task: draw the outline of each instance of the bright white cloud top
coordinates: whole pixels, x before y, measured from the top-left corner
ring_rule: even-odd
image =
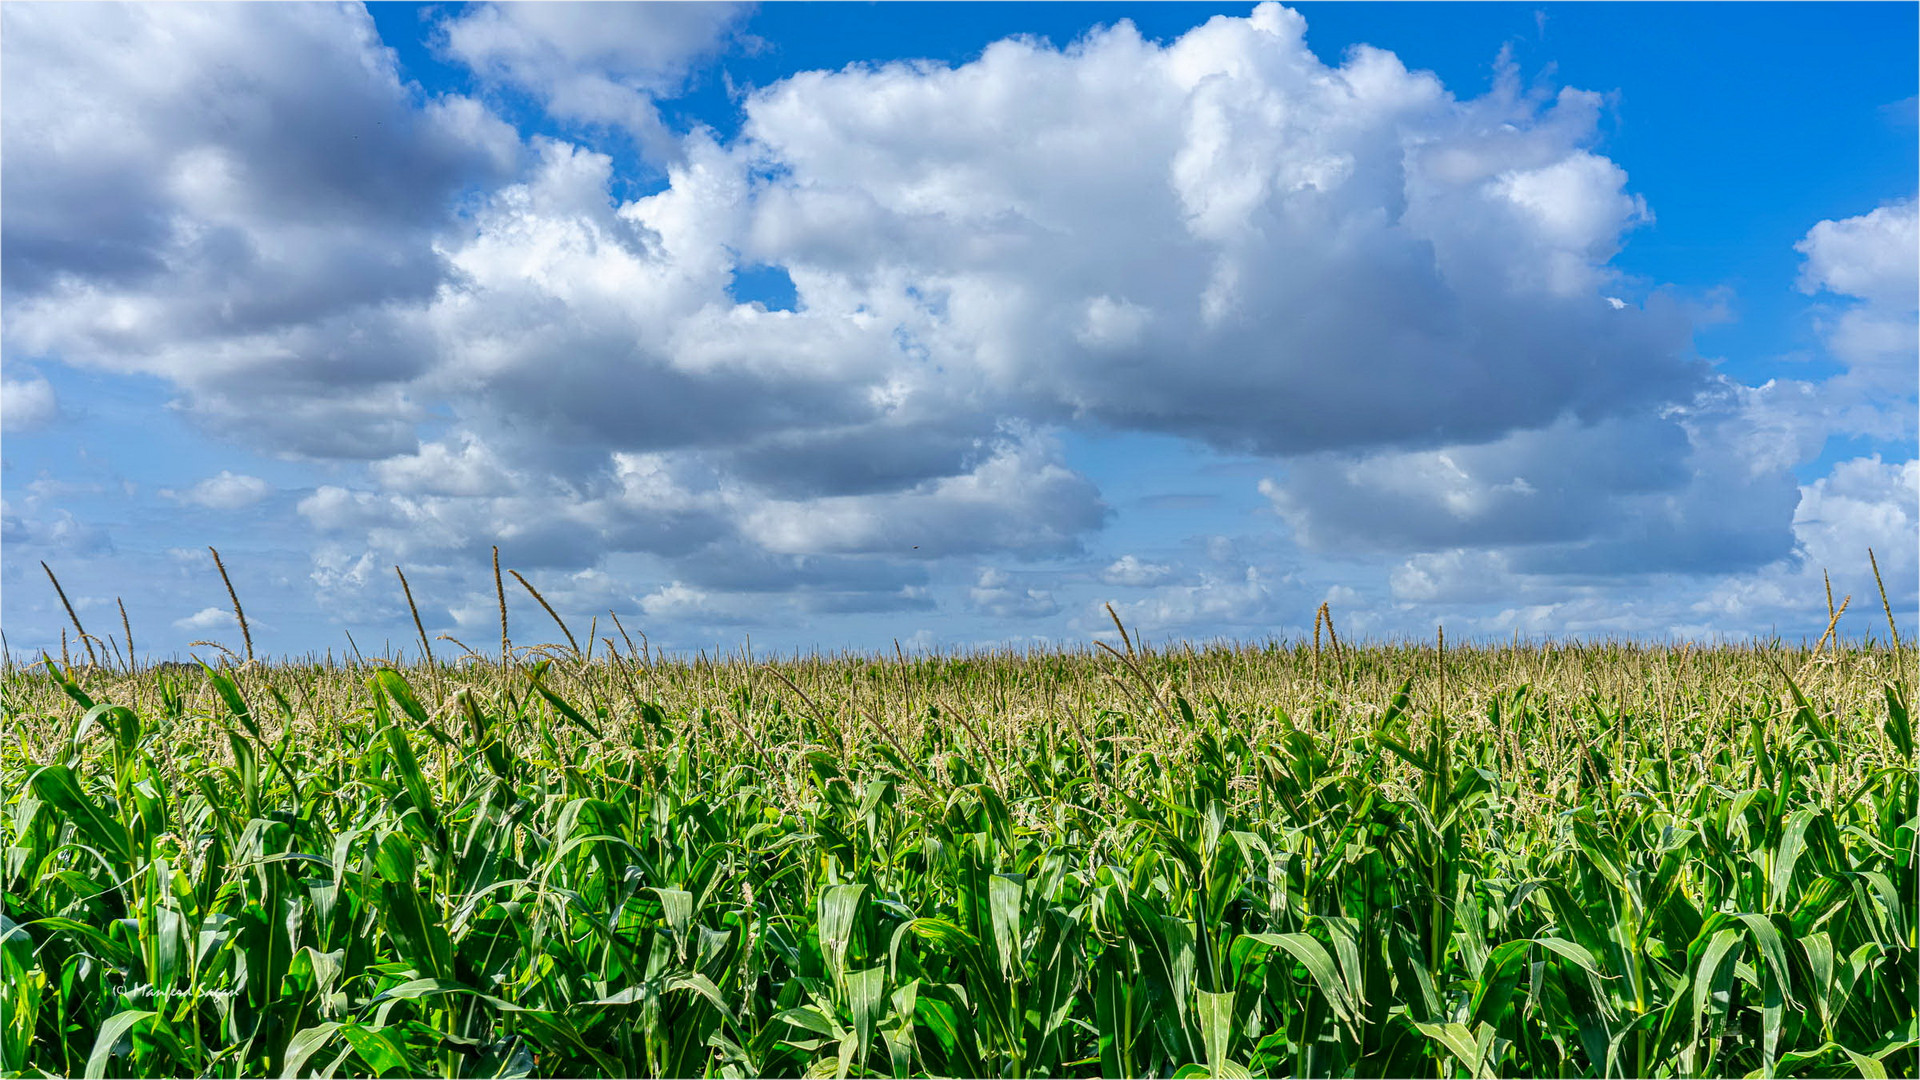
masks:
[[[1155,42],[1121,21],[1064,46],[1009,38],[961,65],[896,62],[797,73],[743,95],[737,135],[675,131],[658,110],[738,34],[749,12],[723,6],[475,6],[432,29],[442,58],[471,70],[477,96],[409,87],[363,8],[307,5],[7,6],[4,10],[5,429],[12,439],[91,423],[46,377],[59,370],[165,388],[148,399],[231,453],[83,521],[10,467],[4,537],[12,644],[46,648],[61,624],[17,572],[47,556],[101,599],[150,587],[184,634],[218,627],[190,549],[243,513],[287,649],[329,645],[337,625],[400,628],[390,566],[406,566],[436,628],[461,633],[492,620],[488,550],[531,572],[569,616],[633,611],[665,642],[751,631],[791,646],[1085,637],[1106,600],[1152,631],[1253,637],[1298,631],[1334,587],[1357,631],[1705,635],[1804,629],[1825,567],[1864,600],[1870,544],[1903,611],[1915,602],[1916,217],[1910,190],[1849,217],[1811,221],[1797,249],[1824,365],[1748,385],[1694,352],[1698,308],[1620,272],[1614,257],[1656,214],[1600,140],[1601,94],[1528,89],[1508,66],[1488,92],[1465,96],[1373,47],[1326,64],[1307,47],[1304,17],[1272,2]],[[1105,491],[1086,439],[1144,439],[1189,463],[1236,462],[1249,511],[1238,535],[1177,537]],[[493,94],[513,90],[579,135],[539,134],[509,121]],[[1805,476],[1831,437],[1880,441]],[[791,283],[791,304],[752,298],[754,282]],[[637,195],[635,169],[665,172]]]

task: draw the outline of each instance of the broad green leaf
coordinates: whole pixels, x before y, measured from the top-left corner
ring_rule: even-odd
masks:
[[[885,967],[877,966],[849,973],[847,977],[848,999],[857,1044],[863,1052],[869,1046],[877,1024],[883,1014],[887,1001],[885,991]]]
[[[1503,943],[1491,949],[1480,974],[1480,986],[1474,997],[1468,1023],[1472,1028],[1482,1024],[1498,1027],[1508,1004],[1524,975],[1532,942],[1528,939]]]
[[[1020,877],[996,873],[988,880],[991,927],[993,931],[996,955],[1003,978],[1017,978],[1022,973],[1021,952],[1021,906],[1023,894],[1023,881]]]
[[[1714,1013],[1722,1011],[1714,1002],[1724,998],[1733,973],[1733,967],[1743,943],[1739,931],[1732,928],[1724,928],[1715,932],[1692,974],[1692,1035],[1685,1052],[1688,1067],[1692,1068],[1693,1054],[1700,1039],[1707,1031],[1707,1021],[1710,1014],[1710,1004]]]
[[[849,949],[861,901],[866,891],[866,884],[832,885],[821,891],[817,906],[818,931],[821,951],[836,984],[843,984],[846,976]]]
[[[133,862],[132,846],[126,828],[83,792],[77,776],[67,765],[50,765],[35,771],[29,781],[29,786],[36,796],[71,820],[92,845],[102,850],[120,868]]]
[[[1348,989],[1339,977],[1332,958],[1320,942],[1304,934],[1253,934],[1244,936],[1258,944],[1284,950],[1305,967],[1310,977],[1326,997],[1338,1016],[1349,1025],[1357,1023],[1356,1009]]]
[[[324,1022],[297,1032],[287,1044],[281,1076],[286,1080],[297,1078],[306,1062],[328,1042],[344,1026],[339,1022]]]
[[[1480,1048],[1471,1030],[1458,1022],[1438,1023],[1418,1022],[1415,1026],[1425,1035],[1446,1049],[1454,1058],[1458,1060],[1471,1076],[1481,1076]]]
[[[87,1060],[84,1075],[90,1080],[107,1076],[107,1071],[118,1042],[129,1033],[135,1025],[155,1018],[157,1013],[147,1010],[125,1010],[110,1017],[101,1026],[95,1040],[93,1049]]]
[[[1231,991],[1218,993],[1196,990],[1196,1015],[1199,1021],[1211,1075],[1224,1076],[1232,1045],[1235,1022],[1235,993]]]

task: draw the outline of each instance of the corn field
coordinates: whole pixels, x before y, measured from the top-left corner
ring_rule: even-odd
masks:
[[[1920,1068],[1912,649],[1826,646],[1241,647],[951,656],[682,659],[559,648],[537,662],[244,664],[113,671],[47,662],[4,675],[4,916],[0,918],[0,1065],[9,1075],[130,1076],[1914,1076]]]

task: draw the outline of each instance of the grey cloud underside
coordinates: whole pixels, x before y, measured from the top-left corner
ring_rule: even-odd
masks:
[[[1359,310],[1332,311],[1304,300],[1295,312],[1269,312],[1259,329],[1216,339],[1201,335],[1137,366],[1188,373],[1178,381],[1135,380],[1124,363],[1094,368],[1073,392],[1086,412],[1111,427],[1193,437],[1228,451],[1280,456],[1383,447],[1414,448],[1477,443],[1570,417],[1589,422],[1635,412],[1689,395],[1705,371],[1680,361],[1686,328],[1648,342],[1621,341],[1600,320],[1616,312],[1568,311],[1562,326],[1589,328],[1589,339],[1540,340],[1525,327],[1475,331],[1458,339],[1426,334],[1394,313]],[[1643,364],[1649,352],[1673,358],[1673,363]]]
[[[1683,428],[1669,420],[1584,426],[1568,424],[1546,432],[1524,432],[1493,444],[1361,458],[1324,456],[1292,462],[1278,501],[1305,543],[1319,549],[1430,550],[1465,545],[1565,543],[1591,536],[1596,529],[1616,524],[1621,507],[1610,499],[1678,489],[1690,478],[1683,465],[1688,443]]]
[[[957,474],[976,462],[984,453],[986,432],[942,431],[939,426],[880,422],[809,432],[782,432],[746,443],[725,455],[726,470],[748,483],[805,497],[869,494],[900,490],[935,478]]]
[[[928,583],[929,575],[924,564],[833,556],[781,556],[735,541],[711,545],[676,561],[675,568],[685,581],[702,588],[729,592],[770,593],[800,590],[819,592],[896,592]]]
[[[800,610],[809,614],[824,615],[840,615],[934,611],[937,606],[931,596],[923,592],[855,590],[839,591],[818,591],[801,589],[796,591],[796,602]]]
[[[1707,369],[1690,357],[1689,323],[1672,310],[1617,312],[1593,296],[1481,297],[1446,280],[1419,239],[1397,228],[1382,231],[1380,251],[1331,263],[1304,241],[1298,249],[1277,248],[1257,279],[1264,287],[1221,326],[1208,326],[1197,310],[1206,280],[1185,282],[1186,304],[1157,308],[1155,323],[1135,346],[1073,357],[1037,378],[1051,380],[1048,394],[1075,412],[1115,428],[1188,436],[1229,451],[1284,456],[1322,451],[1474,443],[1571,417],[1589,421],[1631,414],[1690,396],[1703,385]]]
[[[127,285],[151,279],[166,267],[157,250],[168,233],[162,213],[121,175],[89,175],[79,169],[68,170],[53,184],[36,181],[17,166],[10,169],[0,163],[0,187],[13,193],[0,224],[0,287],[9,292],[31,292],[49,288],[65,274],[113,285]],[[73,224],[84,220],[89,228],[76,231]]]
[[[1293,462],[1284,481],[1263,486],[1300,541],[1314,550],[1361,550],[1387,553],[1472,548],[1505,550],[1505,569],[1521,574],[1610,575],[1668,572],[1727,573],[1754,569],[1793,554],[1792,514],[1801,492],[1791,473],[1749,453],[1747,419],[1737,397],[1723,393],[1702,395],[1693,410],[1664,417],[1561,424],[1480,445],[1362,457],[1323,456]]]
[[[500,409],[555,440],[617,450],[653,450],[740,447],[738,454],[752,460],[765,432],[785,433],[866,419],[865,412],[843,387],[823,381],[793,379],[775,382],[746,373],[727,372],[691,374],[675,370],[647,357],[585,348],[577,353],[558,353],[486,381],[478,392],[488,403],[512,402],[511,409]],[[847,459],[833,444],[841,440],[830,434],[823,436],[787,436],[786,459],[803,458],[824,443],[835,458]],[[771,447],[761,451],[762,472],[776,479],[786,470],[763,458]],[[816,471],[826,463],[812,462]]]

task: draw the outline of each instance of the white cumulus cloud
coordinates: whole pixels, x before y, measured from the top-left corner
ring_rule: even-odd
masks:
[[[184,491],[161,489],[161,496],[183,503],[218,510],[238,509],[258,503],[273,493],[273,486],[263,479],[222,470],[217,476],[206,478]]]
[[[1822,220],[1794,248],[1807,258],[1800,272],[1799,287],[1810,294],[1822,289],[1910,311],[1920,304],[1920,221],[1912,199],[1877,208],[1866,214],[1841,220]]]
[[[688,75],[692,63],[717,51],[751,5],[716,2],[605,4],[557,0],[545,3],[476,4],[439,26],[444,51],[485,78],[530,92],[556,117],[624,128],[658,157],[671,156],[674,145],[653,101],[658,97],[673,96]]]
[[[1795,247],[1804,257],[1798,284],[1803,291],[1829,298],[1850,298],[1826,307],[1818,321],[1828,351],[1847,370],[1815,388],[1820,417],[1830,432],[1911,441],[1915,427],[1915,372],[1920,366],[1920,215],[1912,198],[1884,205],[1858,217],[1818,222]]]
[[[231,610],[209,605],[192,615],[175,620],[173,624],[176,628],[192,631],[203,631],[238,627],[237,621]]]
[[[24,379],[7,379],[0,382],[0,427],[14,434],[27,433],[44,427],[59,415],[59,407],[56,395],[50,383],[38,375]]]
[[[1204,572],[1195,584],[1161,585],[1137,600],[1113,601],[1110,605],[1125,625],[1151,631],[1192,629],[1197,626],[1233,627],[1253,637],[1276,633],[1282,623],[1297,621],[1297,612],[1312,610],[1310,601],[1292,582],[1275,580],[1272,574],[1252,565],[1243,565],[1237,574]],[[1093,604],[1089,611],[1089,626],[1108,622],[1104,604]]]
[[[1058,613],[1062,608],[1050,590],[1020,586],[1007,571],[996,568],[985,568],[980,571],[973,587],[968,592],[969,602],[974,609],[1000,619],[1045,617]]]
[[[1145,561],[1134,555],[1128,554],[1111,563],[1102,571],[1101,580],[1110,585],[1141,587],[1159,584],[1169,579],[1173,574],[1172,566]]]

